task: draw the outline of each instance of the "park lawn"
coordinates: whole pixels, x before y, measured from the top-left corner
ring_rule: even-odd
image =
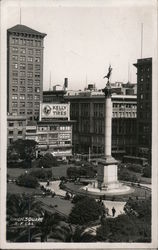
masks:
[[[55,211],[60,213],[61,214],[68,216],[70,213],[73,206],[73,205],[70,200],[66,200],[63,198],[61,198],[57,196],[53,197],[54,198],[50,197],[41,197],[35,198],[39,201],[43,203],[43,207],[45,205],[46,207],[50,207],[50,209],[53,208],[54,210]]]
[[[16,194],[20,194],[24,193],[36,195],[34,194],[42,194],[42,191],[39,189],[29,188],[21,186],[19,186],[13,183],[8,183],[7,186],[7,193]]]
[[[43,168],[46,170],[51,170],[52,168],[52,173],[54,178],[58,178],[63,177],[61,176],[67,177],[67,170],[68,168],[74,166],[71,164],[67,165],[61,165],[56,167],[48,168]],[[34,171],[38,169],[41,169],[39,168],[31,168],[27,169],[19,168],[7,168],[7,174],[9,174],[9,178],[12,179],[16,178],[22,174],[23,174],[27,171],[28,173],[32,171]]]

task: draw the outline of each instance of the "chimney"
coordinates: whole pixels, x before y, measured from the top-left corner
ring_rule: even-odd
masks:
[[[64,81],[64,89],[67,90],[68,86],[68,78],[65,78]]]

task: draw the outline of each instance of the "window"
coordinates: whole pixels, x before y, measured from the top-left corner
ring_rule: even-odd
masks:
[[[33,49],[28,49],[28,53],[29,55],[33,55]]]
[[[40,104],[37,102],[35,102],[34,106],[35,108],[39,108]]]
[[[40,73],[35,73],[35,78],[40,78]]]
[[[13,86],[12,88],[12,92],[17,92],[18,91],[18,87],[17,86]]]
[[[19,92],[25,92],[25,87],[21,86],[23,87],[20,86],[19,90],[21,91]]]
[[[13,135],[13,131],[9,131],[9,135]]]
[[[12,52],[17,53],[18,53],[18,48],[17,47],[13,47],[12,50]]]
[[[35,115],[39,115],[39,110],[35,110]]]
[[[26,54],[26,49],[25,48],[21,48],[20,51],[20,53],[25,54]]]
[[[40,80],[35,80],[35,85],[40,85]]]
[[[140,99],[143,99],[143,94],[141,94],[140,97]]]
[[[28,70],[33,70],[33,64],[28,64]]]
[[[39,87],[35,87],[35,92],[39,93],[40,92],[40,88]]]
[[[33,88],[32,87],[28,87],[27,90],[27,92],[32,92],[33,90]]]
[[[28,100],[32,100],[33,98],[33,96],[29,94],[28,94],[27,98]]]
[[[12,98],[13,100],[17,100],[17,98],[18,96],[14,94],[13,93]]]
[[[32,113],[32,110],[28,110],[27,113],[29,115],[33,114]]]
[[[24,56],[20,56],[20,60],[21,62],[25,62],[26,61],[26,57]]]
[[[35,97],[35,100],[40,100],[40,96],[39,95],[35,95],[34,99]]]
[[[12,60],[17,61],[18,60],[18,56],[16,55],[12,55]]]
[[[18,68],[18,64],[17,63],[13,63],[12,67],[13,65],[13,69],[17,69]]]
[[[33,77],[33,72],[28,72],[27,75],[27,77]]]
[[[36,55],[40,55],[41,53],[41,51],[37,49],[36,50]]]
[[[13,77],[18,77],[18,72],[17,71],[13,71]]]
[[[25,77],[26,74],[25,71],[20,71],[20,76]]]
[[[25,100],[25,95],[21,94],[20,96],[20,100]]]
[[[9,122],[9,127],[13,127],[14,125],[14,123],[13,122]]]
[[[25,79],[20,79],[20,85],[25,85]]]
[[[26,65],[22,63],[20,65],[20,69],[24,69],[22,70],[26,69]]]
[[[25,107],[25,102],[20,102],[20,107]]]
[[[18,135],[22,135],[22,131],[18,131]]]
[[[33,62],[33,57],[28,57],[28,62]]]
[[[35,59],[36,60],[34,61],[39,63],[40,61],[40,57],[36,57]]]
[[[35,46],[40,47],[41,45],[41,41],[37,40],[35,40]]]
[[[28,84],[33,84],[33,80],[32,79],[28,79]]]
[[[18,124],[19,126],[23,126],[23,122],[20,121]]]
[[[25,110],[20,110],[20,115],[24,115],[25,114]]]
[[[18,79],[13,79],[12,84],[18,84]]]
[[[12,40],[12,44],[19,44],[19,39],[18,38],[14,38],[13,36]]]
[[[17,102],[12,102],[12,107],[15,108],[18,106]]]
[[[38,71],[40,70],[40,65],[35,65],[35,70]]]
[[[20,45],[26,45],[26,39],[20,39],[19,42]]]
[[[33,103],[32,102],[28,102],[27,105],[28,108],[32,108],[33,107]]]
[[[17,110],[15,109],[13,109],[12,112],[13,115],[17,115]]]

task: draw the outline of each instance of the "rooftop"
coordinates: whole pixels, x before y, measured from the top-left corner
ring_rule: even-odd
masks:
[[[44,37],[47,35],[44,33],[42,33],[28,27],[24,25],[19,24],[17,25],[16,25],[9,29],[8,30],[9,33],[17,32],[18,33],[24,33],[36,35],[40,35],[40,36]]]

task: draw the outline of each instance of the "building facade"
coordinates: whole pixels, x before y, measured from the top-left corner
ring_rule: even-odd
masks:
[[[7,117],[7,142],[8,146],[14,142],[15,141],[19,139],[25,139],[26,129],[26,117],[22,116],[15,116],[11,115]]]
[[[104,117],[105,111],[104,100],[104,96],[102,92],[84,91],[86,92],[79,92],[74,95],[69,93],[65,97],[65,99],[70,102],[70,118],[73,120],[77,120],[73,127],[73,148],[75,153],[89,153],[89,150],[93,154],[104,154]],[[113,156],[118,157],[125,154],[135,154],[136,150],[136,127],[137,105],[136,95],[129,96],[125,95],[113,95],[112,98],[113,109],[112,120],[112,152]]]
[[[40,105],[40,101],[42,101],[43,87],[43,58],[44,38],[46,35],[23,25],[17,25],[7,30],[7,112],[11,115],[26,116],[27,121],[31,121],[38,120],[39,114]]]
[[[152,135],[152,58],[147,58],[143,59],[138,59],[136,64],[133,65],[137,68],[137,133],[138,155],[143,157],[147,157],[150,162],[151,158],[151,154],[152,140],[151,141]]]
[[[41,154],[45,154],[45,152],[51,152],[54,156],[62,158],[68,157],[72,156],[72,121],[70,121],[70,104],[68,103],[43,103],[41,104],[40,113],[40,119],[37,123],[36,140],[38,144],[38,149],[40,153]]]

